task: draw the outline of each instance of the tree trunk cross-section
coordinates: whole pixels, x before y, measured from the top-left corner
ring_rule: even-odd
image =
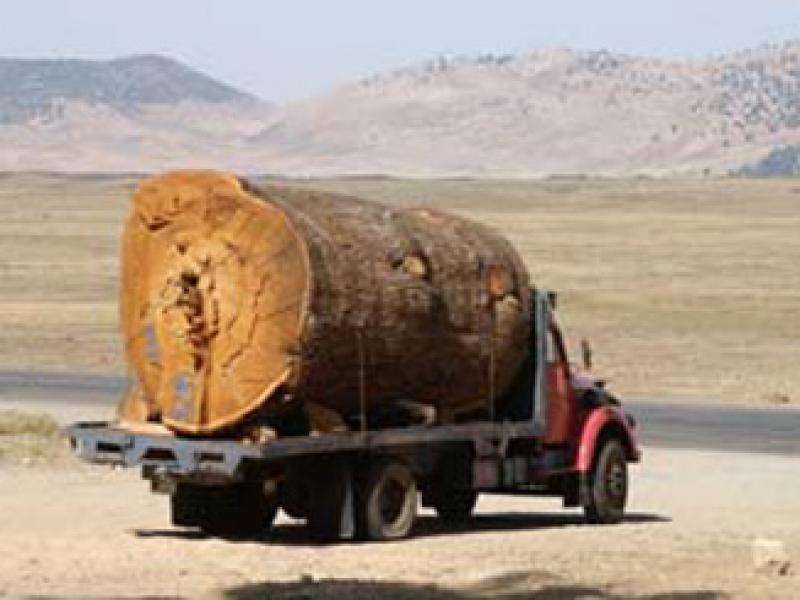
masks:
[[[252,418],[305,402],[345,415],[357,414],[362,406],[406,399],[435,406],[442,422],[489,407],[508,390],[528,352],[530,301],[528,275],[517,253],[505,239],[482,225],[429,208],[401,210],[347,196],[268,185],[258,189],[234,175],[212,172],[177,172],[144,180],[135,194],[123,233],[120,320],[130,370],[135,383],[120,408],[120,419],[130,422],[160,421],[177,432],[187,434],[219,434]]]

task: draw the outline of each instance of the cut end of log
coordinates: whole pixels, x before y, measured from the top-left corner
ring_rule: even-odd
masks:
[[[185,433],[204,433],[235,424],[243,415],[259,407],[262,399],[287,382],[293,374],[291,348],[301,329],[309,283],[307,249],[286,214],[278,205],[252,195],[236,176],[210,172],[180,172],[144,180],[135,195],[123,242],[123,272],[121,298],[121,322],[127,348],[150,414],[156,413],[165,424]]]

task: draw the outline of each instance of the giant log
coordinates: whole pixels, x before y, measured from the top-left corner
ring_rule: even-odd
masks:
[[[121,331],[133,385],[119,408],[120,419],[129,423],[160,422],[179,434],[225,435],[248,422],[282,414],[288,407],[318,406],[347,418],[384,403],[412,401],[435,407],[438,421],[451,422],[492,411],[508,390],[529,350],[530,294],[527,270],[509,242],[485,226],[430,208],[399,209],[338,194],[269,185],[257,187],[232,174],[214,172],[176,172],[143,180],[133,197],[122,240],[120,308]]]

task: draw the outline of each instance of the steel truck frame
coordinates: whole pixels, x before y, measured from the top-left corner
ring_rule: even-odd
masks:
[[[109,423],[78,423],[66,429],[76,456],[91,463],[141,467],[154,491],[170,494],[173,524],[199,528],[215,536],[254,536],[267,532],[280,506],[290,516],[306,519],[311,530],[324,538],[386,540],[405,538],[412,529],[420,494],[423,506],[433,507],[446,524],[467,521],[481,492],[561,496],[566,507],[582,506],[588,523],[616,523],[623,519],[628,487],[628,463],[641,459],[635,424],[601,382],[577,374],[568,361],[561,333],[555,318],[555,293],[534,289],[531,356],[502,410],[494,419],[453,425],[411,426],[281,438],[258,445],[234,440],[179,437],[165,432],[147,433],[128,431]]]

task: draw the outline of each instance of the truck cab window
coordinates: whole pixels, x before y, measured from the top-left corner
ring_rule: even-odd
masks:
[[[547,328],[546,343],[546,361],[550,364],[562,363],[566,362],[566,354],[563,345],[563,341],[557,328],[552,324]]]

